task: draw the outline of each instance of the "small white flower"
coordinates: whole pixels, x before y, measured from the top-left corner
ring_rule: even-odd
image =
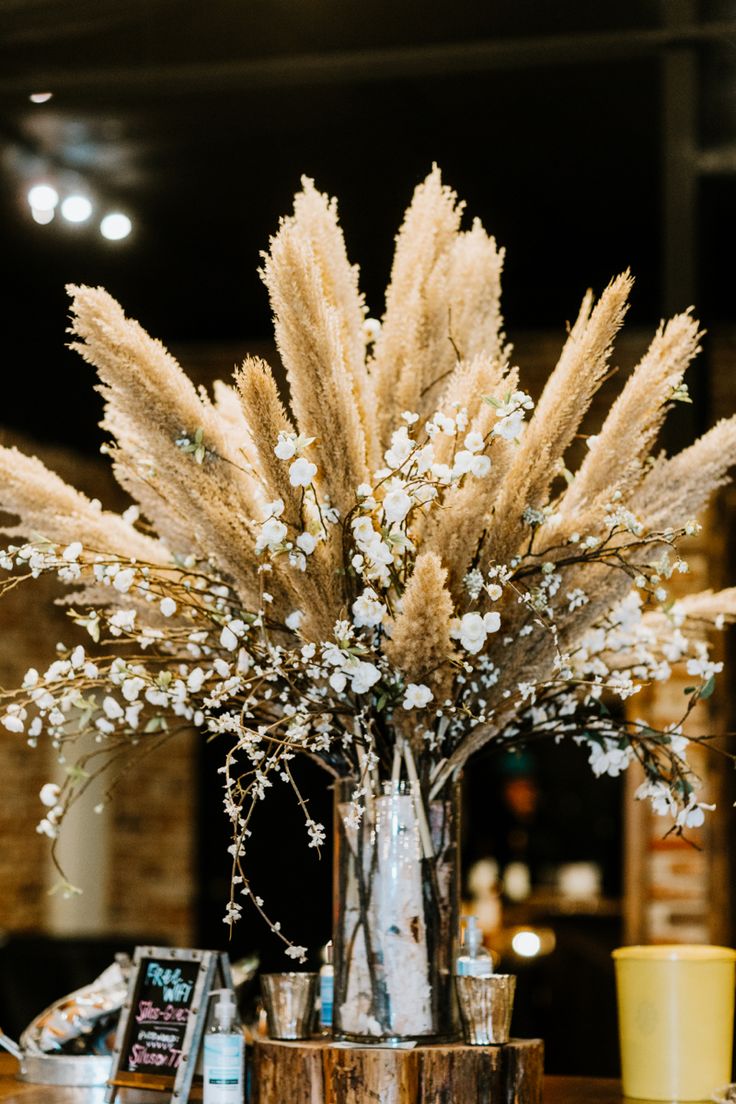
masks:
[[[603,745],[593,742],[589,742],[589,762],[596,777],[606,774],[615,778],[619,776],[622,771],[626,770],[634,757],[633,748],[629,745],[622,748],[614,741],[605,736]]]
[[[478,478],[483,478],[488,475],[491,468],[491,461],[489,457],[485,455],[475,455],[470,467],[471,474]]]
[[[307,957],[307,948],[302,946],[292,945],[286,948],[285,953],[288,957],[298,960],[301,963],[305,962]]]
[[[389,492],[385,497],[383,503],[383,509],[386,520],[389,524],[397,524],[404,520],[411,507],[412,503],[411,497],[402,489],[396,489]]]
[[[705,819],[703,807],[698,804],[693,807],[682,811],[677,818],[677,824],[683,827],[690,828],[697,828],[702,826]]]
[[[197,693],[201,688],[205,679],[205,671],[200,667],[195,667],[190,673],[187,679],[187,689],[192,693]]]
[[[22,685],[23,689],[31,689],[37,685],[39,677],[38,671],[34,668],[30,668],[26,673]]]
[[[170,597],[165,597],[160,601],[159,606],[160,610],[164,617],[170,617],[176,612],[177,606],[175,600]]]
[[[377,600],[372,592],[366,589],[352,604],[353,621],[356,627],[367,627],[371,628],[380,625],[387,611],[386,605]]]
[[[484,616],[476,612],[466,614],[454,623],[451,629],[451,636],[459,640],[463,648],[472,654],[476,654],[484,647],[487,635],[498,631],[500,627],[500,614],[494,611],[488,613]]]
[[[317,466],[306,458],[300,457],[291,464],[289,470],[289,479],[291,485],[297,487],[301,486],[306,487],[310,485],[314,478],[317,472]]]
[[[145,680],[137,676],[125,679],[122,684],[121,689],[122,694],[126,701],[130,703],[135,702],[139,696],[145,685]],[[114,699],[108,699],[111,701]]]
[[[372,489],[370,485],[366,483],[361,483],[356,490],[356,496],[359,498],[366,498],[372,495]]]
[[[306,555],[310,555],[315,549],[317,542],[315,537],[310,532],[304,532],[297,537],[296,542],[299,549]]]
[[[256,542],[256,553],[262,552],[265,548],[274,549],[282,544],[287,534],[287,528],[285,524],[273,515],[267,519],[263,524],[259,535]]]
[[[299,629],[303,620],[303,612],[300,610],[295,610],[289,613],[285,619],[285,623],[288,629],[296,633]]]
[[[69,563],[77,561],[83,550],[82,543],[78,542],[73,542],[66,547],[63,553],[64,560]]]
[[[126,707],[125,714],[125,721],[128,726],[133,729],[137,729],[140,716],[144,703],[139,701]]]
[[[484,439],[482,434],[477,431],[471,431],[466,436],[464,440],[465,448],[472,453],[480,452],[484,446]]]
[[[341,671],[334,671],[329,678],[329,684],[337,693],[341,693],[345,688],[347,681],[346,675]]]
[[[51,823],[50,819],[44,818],[39,823],[36,828],[36,830],[39,834],[43,834],[52,839],[58,838],[58,827]]]
[[[425,684],[418,684],[410,683],[406,686],[404,697],[402,704],[404,709],[409,710],[417,708],[420,709],[426,707],[433,697],[432,691]]]
[[[409,437],[407,426],[401,426],[392,435],[390,448],[384,452],[384,460],[389,470],[399,469],[403,465],[410,455],[415,445],[414,441]]]
[[[121,593],[127,593],[132,585],[135,577],[135,568],[126,568],[116,573],[113,582],[114,588]]]
[[[124,710],[114,698],[108,695],[104,699],[102,705],[103,712],[111,720],[115,720],[124,716]]]
[[[354,693],[361,694],[366,692],[381,678],[379,669],[372,663],[360,661],[348,672],[351,680],[351,688]]]
[[[274,450],[276,456],[282,460],[289,460],[295,455],[297,447],[297,440],[296,436],[282,431],[278,435],[278,440]]]
[[[40,789],[39,797],[43,805],[51,808],[55,807],[58,803],[60,795],[60,787],[54,783],[47,783]]]
[[[109,621],[110,630],[112,635],[120,635],[121,631],[130,631],[133,629],[136,617],[136,611],[132,610],[119,610],[114,613]]]
[[[454,460],[452,469],[454,477],[468,473],[471,469],[476,458],[470,450],[461,450],[456,453]]]
[[[14,733],[22,733],[24,730],[24,722],[17,714],[5,714],[0,720],[0,721],[7,730]]]
[[[443,484],[449,484],[452,480],[452,471],[449,465],[441,463],[432,463],[431,468],[432,475],[434,476],[437,481]]]
[[[487,634],[492,634],[500,630],[500,614],[495,611],[485,613],[483,620],[485,629]]]
[[[238,646],[239,642],[237,637],[228,626],[224,626],[220,635],[220,645],[230,651],[235,650]]]

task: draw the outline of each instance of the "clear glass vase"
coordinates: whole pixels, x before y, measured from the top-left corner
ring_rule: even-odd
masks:
[[[458,922],[459,785],[451,784],[429,801],[424,798],[417,783],[383,782],[374,791],[356,798],[356,779],[345,779],[335,785],[334,997],[333,1030],[338,1038],[363,1042],[439,1039],[451,1039],[458,1036],[452,965]]]

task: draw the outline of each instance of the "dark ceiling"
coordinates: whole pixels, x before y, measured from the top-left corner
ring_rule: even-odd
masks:
[[[379,313],[390,264],[392,239],[413,187],[434,162],[508,250],[505,307],[510,330],[565,325],[586,286],[599,287],[628,264],[638,276],[633,320],[655,322],[662,311],[662,55],[677,45],[667,25],[684,0],[592,4],[587,0],[409,2],[382,0],[0,0],[0,224],[3,246],[1,313],[9,367],[2,421],[45,438],[96,448],[96,408],[89,370],[64,349],[65,282],[102,283],[157,336],[174,343],[224,341],[247,346],[269,334],[268,307],[257,275],[258,259],[304,172],[338,197],[350,254],[362,266],[364,287],[374,313]],[[25,199],[27,188],[41,178],[88,189],[100,211],[117,207],[132,216],[135,230],[125,242],[104,242],[93,221],[84,226],[34,224]],[[701,53],[720,35],[728,50],[733,6],[716,0],[705,7],[686,3],[687,42]],[[716,288],[708,290],[713,313],[729,313]],[[31,92],[53,91],[49,103],[31,104]],[[724,192],[712,202],[727,205],[730,180]]]

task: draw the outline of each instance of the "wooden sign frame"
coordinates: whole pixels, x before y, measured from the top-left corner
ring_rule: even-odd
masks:
[[[189,1098],[199,1057],[201,1043],[208,1012],[208,997],[214,988],[232,987],[232,979],[228,954],[196,949],[137,946],[135,950],[126,999],[119,1018],[112,1063],[112,1072],[107,1084],[104,1104],[111,1104],[120,1088],[132,1088],[166,1093],[174,1104],[184,1104]],[[174,968],[186,963],[196,963],[198,967],[191,999],[186,1006],[188,1014],[175,1074],[156,1074],[149,1072],[135,1072],[125,1069],[134,1028],[133,1016],[135,1004],[143,983],[145,969],[150,961],[159,961]]]

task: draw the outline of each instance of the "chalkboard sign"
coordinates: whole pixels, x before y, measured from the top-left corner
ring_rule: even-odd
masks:
[[[210,951],[174,948],[136,947],[126,1000],[119,1022],[113,1059],[113,1068],[105,1101],[113,1101],[118,1087],[133,1087],[170,1093],[172,1101],[186,1102],[190,1092],[206,1018],[208,998],[212,988],[233,985],[227,956]]]

